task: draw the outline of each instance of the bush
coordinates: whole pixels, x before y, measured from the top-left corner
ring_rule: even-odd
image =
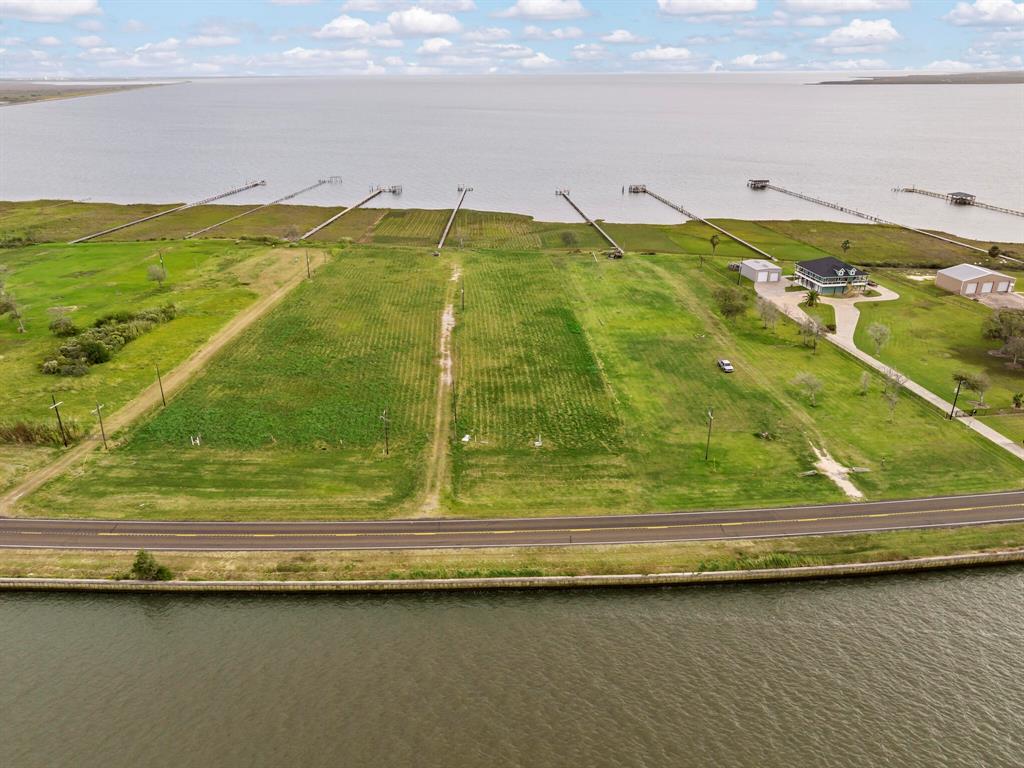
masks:
[[[153,555],[145,550],[139,550],[127,577],[132,579],[146,581],[166,581],[173,579],[173,574],[169,568],[157,562]]]
[[[0,443],[12,444],[25,444],[62,446],[63,442],[57,423],[45,423],[20,421],[12,423],[0,423]],[[65,419],[64,428],[70,441],[76,441],[81,437],[82,431],[78,421]]]
[[[62,315],[55,318],[49,325],[49,330],[55,335],[59,337],[69,337],[78,334],[79,330],[71,319]]]
[[[162,307],[144,310],[135,313],[124,311],[108,313],[97,319],[91,327],[77,333],[62,345],[57,352],[40,365],[41,372],[53,375],[81,376],[88,372],[89,366],[107,362],[128,343],[150,331],[158,324],[170,321],[176,316],[176,308],[172,303]]]

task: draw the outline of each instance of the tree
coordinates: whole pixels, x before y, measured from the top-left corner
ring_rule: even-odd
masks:
[[[811,307],[816,306],[819,302],[820,296],[819,291],[812,289],[808,291],[806,299],[806,306]]]
[[[1012,399],[1014,408],[1020,409],[1020,408],[1024,407],[1024,392],[1017,392],[1019,393],[1014,393]]]
[[[715,299],[723,316],[731,320],[743,313],[747,308],[749,301],[749,294],[745,291],[739,288],[733,287],[723,287],[716,290],[714,294]]]
[[[883,391],[883,396],[887,403],[889,408],[889,422],[893,421],[896,407],[898,403],[900,394],[904,386],[906,379],[896,371],[890,370],[886,375],[885,383]]]
[[[770,328],[774,331],[780,312],[776,305],[771,301],[762,297],[758,297],[757,302],[757,307],[759,315],[762,320],[764,328]]]
[[[816,353],[817,345],[820,338],[824,336],[825,330],[823,326],[814,318],[808,318],[808,320],[800,325],[800,333],[803,339],[805,345],[811,345],[813,353]]]
[[[998,245],[992,245],[988,250],[988,255],[993,258],[1000,256],[1002,252]]]
[[[982,329],[983,338],[1003,341],[1005,343],[1012,337],[1024,336],[1024,310],[1016,309],[997,309],[992,314],[983,324]]]
[[[139,550],[128,574],[128,578],[147,581],[166,581],[173,578],[173,574],[167,566],[158,563],[152,554],[144,550]]]
[[[1004,345],[1002,352],[1012,359],[1012,364],[1016,366],[1022,357],[1024,359],[1024,337],[1020,336],[1016,336],[1008,339]]]
[[[567,247],[574,247],[579,243],[576,234],[571,231],[563,231],[560,236],[563,245]]]
[[[841,244],[841,248],[845,256],[848,251],[852,245],[852,243],[849,239],[845,239]]]
[[[164,280],[166,279],[166,273],[165,269],[158,265],[150,265],[147,270],[147,279],[156,283],[162,288]]]
[[[717,248],[720,242],[720,238],[718,234],[714,232],[709,239],[712,249],[712,256],[714,257],[716,254]]]
[[[870,388],[872,378],[870,373],[866,371],[861,373],[860,382],[860,396],[866,396]]]
[[[808,398],[812,407],[816,407],[816,401],[823,388],[823,384],[819,378],[813,374],[808,372],[800,372],[793,380],[793,385],[801,389]]]
[[[991,385],[991,381],[986,373],[982,372],[970,376],[963,384],[970,390],[977,393],[979,397],[976,405],[984,407],[985,401],[985,394]]]
[[[880,353],[882,348],[889,340],[891,336],[890,328],[886,325],[881,323],[875,322],[870,325],[867,332],[874,344],[876,358]]]

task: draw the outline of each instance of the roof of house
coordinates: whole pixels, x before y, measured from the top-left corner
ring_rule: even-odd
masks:
[[[937,273],[962,281],[983,277],[998,277],[1012,280],[1009,276],[981,266],[965,263],[940,270]]]
[[[742,264],[756,270],[774,270],[781,271],[781,267],[777,264],[763,259],[747,259],[742,262]]]
[[[867,272],[842,261],[834,257],[826,257],[818,259],[798,262],[798,266],[805,270],[821,277],[854,276],[865,276]]]

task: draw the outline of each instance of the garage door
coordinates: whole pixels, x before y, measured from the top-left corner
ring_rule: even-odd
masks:
[[[981,293],[984,294],[990,293],[992,290],[993,283],[989,282],[981,284]]]
[[[1009,281],[1002,281],[997,284],[997,289],[996,287],[997,292],[1007,292],[1009,288]]]
[[[965,286],[964,293],[968,295],[976,293],[977,285],[978,284],[970,283]]]
[[[757,272],[757,282],[764,282],[768,281],[768,273],[764,272]]]
[[[776,272],[769,273],[770,276],[769,279],[770,282],[778,282],[780,277],[780,274]]]

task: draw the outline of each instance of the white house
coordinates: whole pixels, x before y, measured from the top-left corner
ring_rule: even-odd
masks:
[[[963,263],[952,267],[940,270],[936,274],[935,285],[945,290],[964,296],[974,296],[992,293],[1005,293],[1014,291],[1015,278],[1009,276],[984,267]]]
[[[761,259],[749,259],[741,262],[740,267],[740,274],[744,277],[756,283],[771,282],[777,282],[781,279],[782,269],[779,265],[769,261]]]

